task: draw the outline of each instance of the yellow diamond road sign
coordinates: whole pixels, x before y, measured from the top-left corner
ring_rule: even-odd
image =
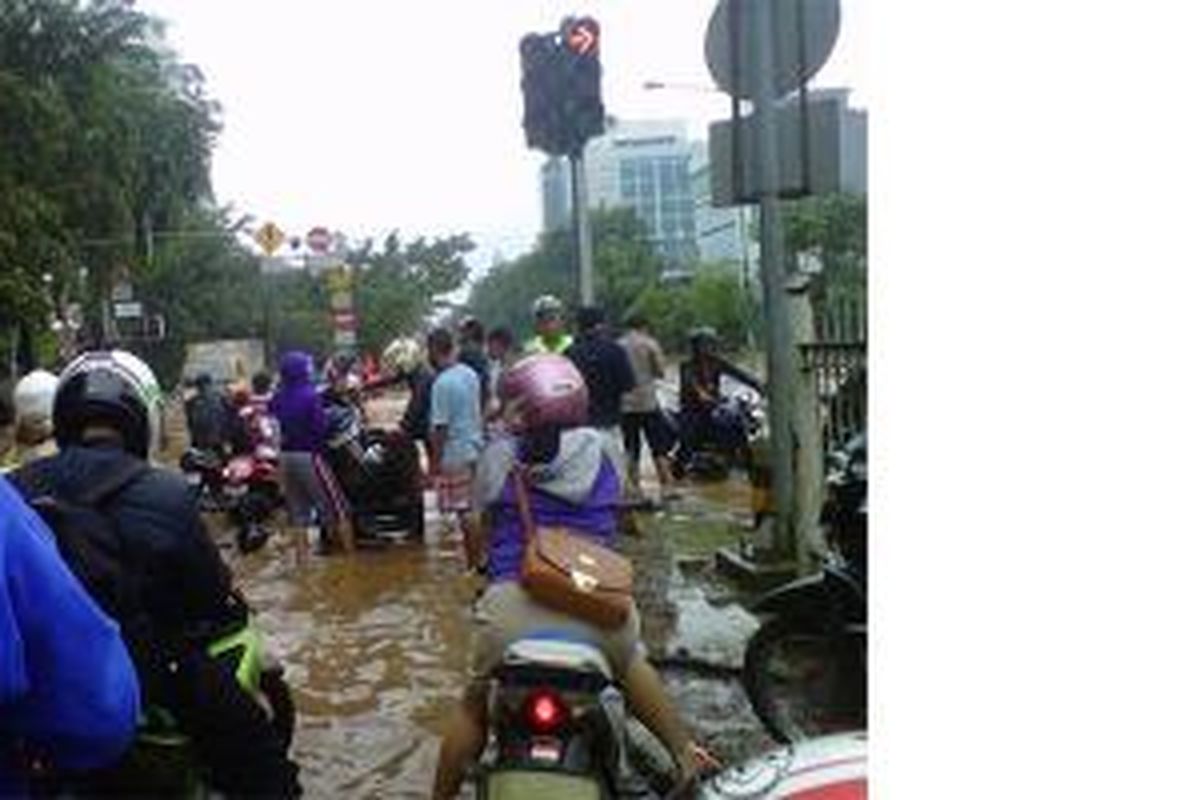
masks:
[[[254,238],[268,256],[273,255],[276,250],[284,243],[286,237],[284,233],[278,226],[271,222],[267,222],[255,233]]]

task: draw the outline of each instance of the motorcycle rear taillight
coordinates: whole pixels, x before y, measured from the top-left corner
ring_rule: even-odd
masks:
[[[559,730],[567,721],[569,717],[569,711],[561,697],[556,692],[546,689],[539,689],[531,693],[525,701],[523,714],[526,722],[535,734],[548,734]]]

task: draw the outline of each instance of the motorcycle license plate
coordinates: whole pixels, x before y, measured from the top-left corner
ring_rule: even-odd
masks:
[[[549,771],[503,770],[490,773],[486,780],[486,797],[496,800],[560,800],[565,797],[574,800],[601,800],[602,796],[599,784],[593,778]]]
[[[188,485],[193,487],[201,485],[202,481],[202,476],[198,473],[185,473],[185,479]]]

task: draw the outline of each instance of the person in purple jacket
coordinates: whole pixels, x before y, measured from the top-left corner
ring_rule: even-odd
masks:
[[[285,354],[280,360],[280,385],[269,404],[269,412],[278,420],[281,437],[280,472],[291,525],[296,529],[298,553],[303,554],[307,548],[306,533],[316,517],[321,528],[323,543],[335,532],[347,552],[355,549],[347,504],[336,477],[322,455],[328,424],[325,408],[314,384],[312,358],[304,352],[292,351]]]
[[[0,478],[0,797],[25,797],[32,764],[58,773],[97,769],[116,762],[133,741],[140,712],[140,691],[136,673],[116,624],[104,614],[61,560],[50,531],[5,479]]]
[[[633,712],[673,753],[686,782],[697,774],[699,754],[669,699],[640,642],[640,623],[636,608],[622,627],[608,631],[536,603],[519,583],[525,540],[517,505],[513,467],[524,464],[529,474],[531,511],[538,526],[563,526],[610,548],[615,545],[623,459],[612,438],[584,425],[588,412],[588,389],[581,374],[567,357],[541,353],[525,358],[509,369],[498,384],[506,428],[515,435],[491,440],[480,457],[475,485],[477,507],[485,509],[484,526],[488,556],[488,585],[475,606],[469,682],[464,697],[445,727],[433,797],[455,798],[468,769],[479,757],[487,741],[487,680],[509,644],[534,631],[551,629],[576,635],[594,643],[604,652],[619,679]]]

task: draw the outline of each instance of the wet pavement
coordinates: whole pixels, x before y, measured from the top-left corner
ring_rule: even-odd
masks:
[[[299,711],[294,755],[302,767],[302,781],[309,796],[355,798],[422,798],[430,792],[442,721],[461,692],[466,672],[469,609],[473,588],[462,572],[461,544],[444,530],[431,510],[427,543],[403,543],[350,556],[310,557],[298,564],[293,545],[276,536],[260,553],[238,556],[226,526],[216,517],[210,527],[259,616],[260,625],[285,665]],[[622,545],[638,568],[637,591],[646,642],[684,716],[700,740],[723,760],[736,761],[760,751],[769,743],[736,678],[744,645],[757,623],[737,603],[737,595],[716,576],[711,557],[717,545],[733,541],[735,527],[747,521],[750,489],[738,478],[724,484],[688,489],[668,510],[637,514],[641,536],[622,536]]]

